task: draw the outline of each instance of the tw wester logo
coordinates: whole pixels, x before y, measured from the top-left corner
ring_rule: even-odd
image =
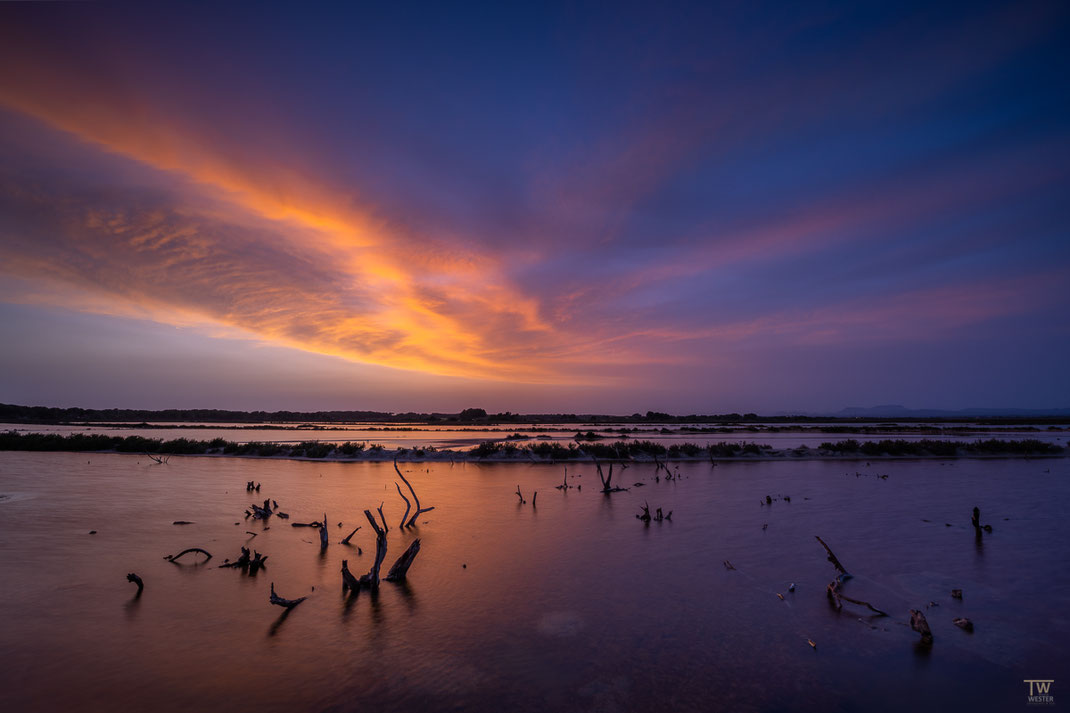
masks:
[[[1029,684],[1029,693],[1027,700],[1029,704],[1040,705],[1054,705],[1054,697],[1050,694],[1052,685],[1055,681],[1051,679],[1027,679],[1022,682]]]

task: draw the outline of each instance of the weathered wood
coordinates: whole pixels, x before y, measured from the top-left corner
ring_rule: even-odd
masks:
[[[400,528],[404,528],[411,508],[411,504],[409,500],[405,497],[400,488],[400,486],[395,480],[395,485],[399,495],[406,503],[406,509],[399,526]]]
[[[841,590],[843,583],[839,578],[831,582],[827,587],[827,595],[830,600],[838,610],[842,609],[842,601],[866,607],[880,616],[888,616],[887,613],[877,608],[870,603],[862,600],[854,599],[843,594]]]
[[[414,527],[420,514],[434,510],[434,506],[426,508],[421,507],[418,496],[411,483],[405,477],[398,467],[396,457],[394,463],[395,470],[399,476],[406,484],[412,494],[415,506],[415,512],[405,527]]]
[[[405,579],[408,571],[420,549],[420,539],[416,538],[400,557],[395,562],[389,571],[385,578],[386,581],[397,582]]]
[[[320,528],[320,544],[321,550],[325,550],[328,546],[327,525],[326,527],[327,520],[325,512],[322,526]]]
[[[266,555],[262,555],[258,552],[254,550],[253,553],[253,557],[249,562],[248,575],[255,575],[258,570],[266,566],[265,564],[267,557]]]
[[[271,582],[270,596],[269,600],[271,604],[279,606],[287,609],[291,609],[304,601],[308,597],[302,597],[292,600],[278,596],[275,592],[273,582]]]
[[[519,504],[525,504],[526,502],[523,497],[520,488],[519,484],[518,483],[516,493],[518,497],[519,501]]]
[[[360,582],[350,571],[348,567],[348,560],[343,560],[341,569],[342,581],[342,589],[343,593],[350,591],[356,594],[359,590]]]
[[[381,565],[386,555],[387,549],[386,534],[379,526],[370,510],[363,511],[376,534],[376,554],[374,564],[369,572],[361,577],[359,581],[361,585],[369,586],[373,590],[377,590],[379,585],[379,576]]]
[[[386,502],[381,502],[380,506],[378,506],[377,510],[381,519],[384,533],[389,531],[389,529],[382,509]]]
[[[149,458],[155,462],[159,464],[164,464],[168,463],[170,456],[163,456],[163,457],[150,454],[146,453],[145,455]]]
[[[534,509],[536,507],[537,495],[537,491],[534,491],[533,494],[532,504]]]
[[[921,635],[920,643],[927,646],[931,645],[933,641],[933,636],[931,630],[923,613],[918,610],[910,609],[911,616],[910,627]]]
[[[130,582],[136,584],[137,588],[137,592],[136,596],[140,596],[144,588],[144,584],[142,578],[135,573],[129,573],[125,578]]]
[[[351,533],[341,540],[340,544],[347,545],[349,544],[351,539],[361,527],[357,526]]]
[[[210,560],[213,556],[208,551],[198,547],[194,547],[182,551],[175,555],[169,555],[164,557],[165,560],[177,563],[176,561],[184,555],[191,553],[203,553],[206,557],[204,561]]]
[[[849,576],[847,572],[838,559],[827,544],[822,540],[820,536],[815,536],[817,540],[824,548],[828,554],[827,558],[841,575]]]
[[[651,517],[648,503],[644,502],[644,506],[641,506],[642,514],[636,515],[636,517],[642,521],[647,524],[651,521]]]
[[[613,464],[611,463],[608,471],[608,475],[604,475],[602,468],[598,460],[594,459],[597,471],[603,486],[601,493],[608,494],[615,492],[625,491],[628,489],[617,486],[612,486]]]
[[[177,520],[172,522],[173,525],[184,525],[195,524],[195,523],[191,521]]]
[[[232,562],[223,562],[225,563],[218,566],[221,568],[247,568],[251,559],[251,552],[249,548],[241,547],[241,554],[239,558]]]
[[[972,621],[967,618],[962,617],[960,618],[954,618],[953,623],[957,626],[968,632],[973,632],[974,629]]]

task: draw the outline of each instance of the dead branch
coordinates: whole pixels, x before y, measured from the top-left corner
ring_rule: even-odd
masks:
[[[347,545],[349,544],[351,539],[361,527],[359,525],[341,541],[340,544]]]
[[[815,536],[817,540],[824,548],[828,554],[827,558],[841,575],[850,576],[829,547],[819,536]]]
[[[247,568],[250,562],[251,556],[250,548],[241,547],[241,554],[239,558],[232,562],[226,561],[222,564],[218,566],[221,568]]]
[[[537,495],[537,491],[534,491],[533,496],[532,503],[534,509],[536,506]]]
[[[159,464],[164,464],[168,463],[170,456],[158,456],[151,454],[145,453],[146,456],[155,462]]]
[[[343,560],[341,569],[342,581],[342,592],[352,591],[355,595],[359,590],[360,582],[350,571],[348,567],[348,560]]]
[[[203,553],[206,557],[204,561],[209,561],[212,557],[211,553],[201,548],[194,547],[186,549],[175,555],[169,555],[164,557],[164,559],[173,562],[177,564],[176,560],[177,560],[184,555],[190,553]]]
[[[195,523],[191,521],[177,520],[178,521],[173,521],[172,525],[182,525],[195,524]]]
[[[406,509],[401,521],[399,527],[404,528],[411,508],[411,504],[409,500],[405,497],[400,488],[400,487],[396,481],[394,482],[400,497],[406,502]]]
[[[415,512],[405,527],[414,527],[420,514],[433,510],[434,506],[426,508],[421,507],[418,497],[412,485],[405,477],[397,466],[397,462],[395,457],[394,464],[395,470],[401,478],[406,484],[412,494],[415,505]]]
[[[519,484],[517,487],[516,493],[518,497],[520,505],[521,504],[525,504],[526,502],[523,498],[520,488]]]
[[[628,489],[617,486],[612,486],[611,482],[613,474],[613,464],[611,463],[609,467],[608,476],[604,475],[599,462],[595,457],[594,462],[595,462],[597,471],[602,483],[602,491],[605,495],[614,492],[626,491]]]
[[[304,601],[308,597],[301,597],[297,599],[291,600],[280,597],[275,592],[273,584],[271,582],[270,599],[269,598],[270,603],[287,609],[291,609]]]
[[[842,609],[842,601],[866,607],[880,616],[888,616],[887,613],[877,608],[868,602],[851,598],[843,594],[840,590],[843,584],[839,578],[831,582],[827,587],[827,595],[830,600],[838,610]]]
[[[325,550],[328,546],[327,525],[326,527],[327,519],[325,513],[324,514],[323,523],[320,529],[320,544],[321,550]]]
[[[645,502],[643,506],[641,506],[642,514],[635,516],[640,520],[648,524],[652,519],[650,514],[649,507],[648,503]]]
[[[389,531],[389,529],[382,509],[385,502],[381,502],[381,503],[377,510],[382,521],[383,529],[384,533]]]
[[[379,526],[371,512],[365,509],[365,514],[372,527],[376,533],[376,554],[374,563],[369,573],[362,576],[359,581],[360,585],[368,586],[373,590],[377,590],[379,583],[379,574],[381,565],[386,555],[387,549],[386,534]]]
[[[386,581],[397,582],[405,579],[408,571],[420,549],[420,539],[416,538],[400,557],[395,562],[385,578]]]
[[[136,596],[140,596],[143,590],[144,586],[142,578],[135,573],[129,573],[126,577],[128,581],[137,585],[137,592]]]

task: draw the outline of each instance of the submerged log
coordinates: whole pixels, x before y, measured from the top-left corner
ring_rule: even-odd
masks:
[[[356,594],[359,590],[360,582],[350,571],[348,567],[348,560],[343,560],[341,569],[342,581],[342,589],[343,593],[350,591]]]
[[[126,577],[127,581],[136,584],[137,588],[137,595],[135,596],[140,596],[143,590],[144,586],[142,578],[135,573],[129,573]]]
[[[304,601],[308,597],[302,597],[293,600],[282,598],[275,593],[273,582],[271,582],[270,596],[269,600],[271,604],[279,606],[287,609],[291,609]]]
[[[959,618],[954,618],[953,623],[957,626],[968,632],[972,633],[974,629],[972,621],[967,618],[961,617]]]
[[[361,527],[359,526],[346,536],[346,537],[341,540],[340,544],[347,545],[349,544],[351,539]]]
[[[238,559],[232,562],[223,562],[225,563],[218,566],[221,568],[247,568],[251,560],[251,552],[249,548],[241,547],[241,554]]]
[[[407,573],[420,549],[420,539],[416,538],[400,557],[395,562],[385,578],[386,581],[395,582],[405,580]]]
[[[838,610],[842,609],[842,601],[866,607],[880,616],[888,616],[887,613],[877,608],[870,603],[862,600],[854,599],[845,595],[840,591],[843,585],[841,579],[835,579],[827,587],[827,596]]]
[[[930,646],[933,641],[933,636],[931,630],[923,613],[918,610],[911,609],[911,618],[910,625],[912,629],[921,635],[920,643],[926,646]]]
[[[640,520],[645,523],[649,523],[652,519],[651,517],[648,503],[645,502],[643,506],[641,506],[642,514],[637,514],[636,517]]]
[[[204,561],[210,560],[213,556],[208,551],[201,548],[194,547],[182,551],[175,555],[169,555],[164,557],[164,559],[173,562],[177,564],[176,560],[189,553],[201,553],[206,556]]]

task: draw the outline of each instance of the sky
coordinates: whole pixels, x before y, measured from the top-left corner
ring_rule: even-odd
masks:
[[[361,409],[393,411],[644,412],[696,413],[816,411],[890,403],[926,408],[1070,407],[1070,3],[1053,1],[1002,3],[352,3],[2,3],[0,18],[0,402],[100,408]]]

